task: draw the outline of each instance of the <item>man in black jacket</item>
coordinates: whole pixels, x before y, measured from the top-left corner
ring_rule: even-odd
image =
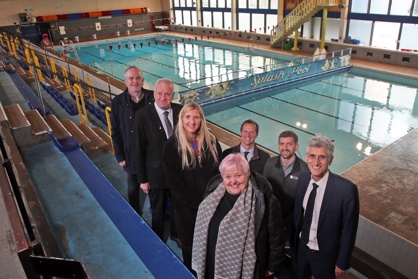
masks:
[[[172,81],[163,77],[156,82],[154,90],[154,96],[155,102],[151,105],[137,112],[134,121],[134,148],[133,153],[135,157],[135,167],[137,168],[138,180],[141,188],[149,197],[152,210],[152,230],[163,240],[164,228],[164,214],[170,194],[168,184],[165,178],[162,166],[162,156],[164,144],[172,134],[178,121],[180,111],[182,107],[180,104],[172,103],[174,95],[174,85]],[[171,231],[172,237],[176,233]],[[170,218],[174,217],[171,213]]]
[[[295,269],[295,263],[294,259],[295,251],[294,241],[295,239],[293,225],[293,213],[296,190],[298,179],[300,173],[309,171],[307,164],[294,153],[299,149],[298,140],[298,136],[292,131],[284,131],[279,135],[278,142],[278,147],[280,155],[269,159],[264,168],[263,176],[269,181],[272,186],[274,194],[278,200],[281,206],[284,223],[284,235],[287,241],[290,245],[291,251],[293,269]]]
[[[231,148],[224,150],[223,154],[223,158],[232,153],[239,153],[243,154],[248,161],[250,166],[250,170],[258,173],[263,175],[263,170],[267,160],[270,158],[270,155],[266,152],[258,148],[255,142],[256,137],[257,138],[259,130],[259,125],[254,120],[248,119],[242,123],[240,130],[241,140],[240,144]]]
[[[133,125],[135,113],[147,105],[152,104],[153,100],[153,92],[142,87],[144,80],[142,71],[135,66],[130,66],[125,72],[124,77],[124,81],[127,87],[124,92],[116,96],[112,99],[111,112],[111,125],[112,139],[115,157],[120,166],[127,172],[128,196],[129,203],[136,212],[141,215],[143,205],[140,204],[140,200],[144,201],[146,196],[141,193],[134,164],[134,157],[132,156],[133,144]]]

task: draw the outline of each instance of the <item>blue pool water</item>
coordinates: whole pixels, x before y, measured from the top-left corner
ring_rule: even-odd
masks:
[[[281,131],[292,129],[299,135],[300,151],[303,158],[306,143],[312,135],[320,133],[332,139],[336,145],[335,156],[331,170],[340,173],[403,136],[418,126],[418,82],[396,76],[353,69],[347,72],[326,77],[285,90],[278,88],[263,91],[244,99],[236,99],[227,103],[204,107],[207,119],[229,131],[239,134],[239,127],[244,120],[251,118],[259,123],[260,131],[257,143],[277,153],[277,138]],[[217,44],[215,40],[199,40],[177,37],[147,36],[133,37],[128,40],[112,40],[81,44],[77,49],[82,63],[94,65],[105,72],[123,80],[123,73],[129,65],[135,65],[142,69],[146,81],[153,83],[161,77],[167,77],[173,80],[179,92],[211,85],[215,83],[284,67],[291,61],[291,57],[264,51],[251,50],[230,45]]]

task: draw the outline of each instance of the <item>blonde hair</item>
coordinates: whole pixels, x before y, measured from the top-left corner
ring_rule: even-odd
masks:
[[[209,149],[209,150],[213,157],[216,164],[218,164],[218,154],[216,146],[216,139],[214,135],[209,131],[204,115],[203,111],[198,104],[193,102],[188,102],[190,103],[185,104],[181,111],[180,111],[178,124],[176,126],[175,131],[175,135],[177,139],[178,143],[178,151],[181,157],[182,165],[182,169],[189,168],[191,169],[196,167],[199,162],[199,164],[205,155],[205,151]],[[197,132],[196,139],[198,143],[198,149],[200,156],[198,157],[195,152],[191,143],[183,126],[183,118],[185,114],[192,110],[198,110],[200,116],[201,122],[199,129]]]

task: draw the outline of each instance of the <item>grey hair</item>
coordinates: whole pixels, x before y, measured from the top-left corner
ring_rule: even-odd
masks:
[[[174,85],[173,81],[167,78],[161,78],[158,80],[157,81],[154,86],[154,91],[157,88],[160,83],[164,83],[169,84],[171,89],[171,93],[174,93]]]
[[[238,169],[242,171],[247,174],[250,172],[249,164],[247,160],[242,154],[238,153],[232,153],[225,157],[222,161],[219,167],[219,170],[222,177],[225,172],[235,169]]]
[[[142,71],[136,66],[131,66],[127,68],[124,73],[124,81],[127,77],[127,72],[132,69],[134,69],[138,70],[142,77],[143,77]]]
[[[327,150],[328,158],[329,159],[331,159],[333,155],[334,149],[334,144],[328,137],[318,134],[317,134],[310,139],[307,144],[306,153],[307,155],[309,152],[309,148],[312,147],[316,147],[320,148],[322,147],[326,149]]]

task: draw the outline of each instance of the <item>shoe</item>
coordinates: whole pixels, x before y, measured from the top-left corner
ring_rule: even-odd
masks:
[[[176,243],[178,247],[178,248],[182,249],[182,243],[179,238],[171,236],[170,235],[170,239],[175,242],[176,242]]]

